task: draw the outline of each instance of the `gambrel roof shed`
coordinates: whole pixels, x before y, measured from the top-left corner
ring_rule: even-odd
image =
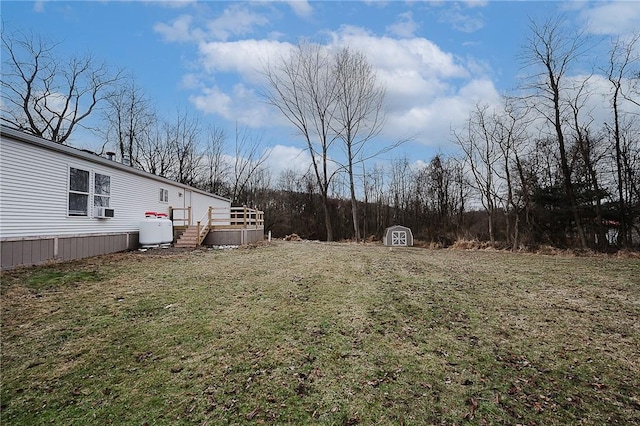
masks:
[[[384,237],[383,241],[385,246],[395,246],[402,247],[413,246],[413,237],[411,229],[407,227],[399,225],[394,225],[386,228]]]

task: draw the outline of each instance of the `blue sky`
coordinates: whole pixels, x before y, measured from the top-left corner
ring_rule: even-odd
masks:
[[[258,94],[262,82],[258,71],[263,60],[280,54],[301,38],[309,38],[334,47],[347,45],[366,54],[387,89],[387,123],[377,143],[384,144],[406,137],[413,140],[387,156],[408,156],[411,161],[429,161],[435,153],[453,154],[457,150],[450,137],[450,129],[463,123],[476,102],[498,103],[500,94],[517,87],[521,66],[517,56],[526,40],[530,18],[543,19],[563,12],[570,27],[598,36],[625,35],[636,29],[640,20],[640,1],[598,2],[576,1],[563,2],[513,1],[277,1],[232,2],[212,1],[3,1],[0,5],[4,29],[32,32],[62,43],[59,51],[63,54],[88,52],[115,67],[125,68],[135,76],[137,83],[155,103],[160,115],[170,119],[178,109],[192,113],[231,132],[236,124],[248,127],[260,134],[264,149],[271,151],[269,164],[275,172],[289,167],[303,168],[305,163],[304,144],[276,111],[260,101]],[[89,146],[92,142],[85,136],[71,143],[77,146]]]

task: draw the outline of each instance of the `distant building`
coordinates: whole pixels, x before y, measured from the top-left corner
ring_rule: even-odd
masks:
[[[413,237],[412,232],[410,228],[398,225],[391,226],[386,228],[383,241],[385,246],[402,246],[406,247],[409,246],[413,246]]]

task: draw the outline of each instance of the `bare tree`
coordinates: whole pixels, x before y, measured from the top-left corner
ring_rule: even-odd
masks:
[[[139,139],[140,144],[137,156],[137,164],[143,170],[156,175],[169,178],[174,169],[176,157],[174,151],[174,146],[172,143],[172,127],[167,123],[156,123],[156,125],[146,133],[142,134]]]
[[[121,72],[112,73],[105,63],[99,63],[90,55],[72,57],[65,63],[57,57],[55,50],[58,44],[47,41],[40,37],[19,32],[7,33],[2,31],[2,40],[3,62],[1,116],[2,122],[25,132],[59,143],[65,143],[70,137],[75,128],[91,115],[101,102],[109,96],[110,90],[121,79]]]
[[[186,113],[178,113],[175,122],[167,126],[167,134],[169,138],[169,144],[171,151],[175,156],[174,168],[171,173],[170,177],[178,182],[192,186],[196,184],[200,170],[202,158],[202,153],[200,152],[199,141],[201,130],[200,124],[198,119],[191,117]]]
[[[533,91],[533,106],[553,129],[557,142],[564,187],[572,212],[580,246],[585,249],[586,242],[572,179],[572,172],[568,160],[564,124],[568,120],[566,110],[568,106],[564,97],[570,81],[567,75],[571,66],[583,56],[588,49],[587,40],[582,33],[574,34],[569,34],[563,31],[564,19],[558,18],[548,20],[540,25],[531,20],[530,29],[530,35],[522,57],[525,65],[540,72],[534,72],[529,81],[527,88]]]
[[[498,176],[497,172],[498,164],[502,161],[503,155],[497,142],[500,137],[499,133],[501,130],[499,121],[491,113],[488,105],[482,105],[476,104],[475,110],[471,112],[470,117],[467,121],[465,132],[462,134],[454,130],[453,135],[456,141],[463,151],[468,168],[472,175],[475,183],[474,187],[479,193],[481,202],[488,216],[488,231],[491,244],[495,244],[495,216],[499,201]]]
[[[103,112],[103,120],[106,124],[106,130],[104,136],[107,144],[112,143],[116,148],[120,159],[129,161],[131,166],[141,167],[138,156],[143,140],[148,137],[156,123],[157,118],[149,100],[138,85],[132,80],[115,90],[107,100],[108,107]]]
[[[331,182],[337,172],[328,153],[337,136],[333,132],[337,104],[338,90],[330,55],[320,44],[301,43],[292,49],[288,57],[281,58],[274,64],[268,64],[264,69],[267,85],[264,95],[267,102],[277,108],[296,129],[305,142],[312,161],[312,167],[321,196],[325,223],[326,237],[328,241],[333,241],[333,231],[329,206],[328,193]]]
[[[227,182],[229,171],[229,166],[227,161],[225,161],[224,151],[225,147],[226,135],[222,129],[212,126],[207,129],[205,143],[203,173],[200,185],[206,191],[216,194],[222,193]]]
[[[625,197],[625,171],[623,153],[624,149],[621,125],[623,112],[621,110],[622,98],[636,106],[640,105],[632,96],[625,94],[624,87],[625,81],[633,78],[633,65],[639,62],[640,58],[635,52],[640,41],[640,33],[637,33],[626,42],[618,38],[613,41],[610,52],[608,67],[605,71],[613,90],[611,96],[611,105],[613,112],[612,134],[614,146],[617,180],[617,190],[620,221],[619,244],[624,247],[630,244],[629,232],[630,226],[627,197]]]
[[[246,128],[238,128],[236,125],[235,134],[235,150],[233,162],[230,189],[230,198],[235,202],[240,202],[247,203],[246,196],[247,187],[258,178],[265,176],[263,169],[264,164],[268,157],[266,152],[259,153],[261,139],[250,134]]]
[[[384,121],[384,115],[383,104],[385,93],[384,87],[378,83],[376,75],[364,54],[344,48],[335,55],[334,71],[338,85],[337,109],[333,125],[337,126],[334,130],[339,136],[343,143],[346,159],[344,166],[348,174],[354,235],[357,242],[361,239],[358,218],[354,165],[380,153],[367,153],[365,149],[369,142],[381,132]]]

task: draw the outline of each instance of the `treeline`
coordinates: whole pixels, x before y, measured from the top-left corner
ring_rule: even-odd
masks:
[[[266,229],[278,238],[294,232],[304,238],[328,240],[380,238],[387,226],[399,224],[411,227],[417,239],[447,245],[459,239],[475,239],[514,249],[532,248],[543,244],[604,251],[640,247],[640,35],[594,42],[583,34],[565,32],[563,19],[551,19],[542,23],[531,22],[528,37],[520,56],[523,78],[520,87],[504,95],[500,105],[478,102],[463,126],[452,129],[451,141],[459,147],[459,155],[438,155],[418,163],[401,157],[385,163],[378,159],[404,141],[390,142],[387,147],[372,149],[383,128],[385,90],[365,55],[345,47],[335,53],[318,44],[302,43],[292,49],[290,57],[275,60],[263,71],[265,100],[284,116],[298,132],[310,163],[306,172],[285,171],[277,175],[264,167],[269,154],[260,135],[240,126],[231,134],[184,111],[168,119],[159,117],[146,93],[121,71],[113,71],[89,55],[63,60],[54,54],[56,44],[18,33],[3,32],[2,123],[60,143],[66,143],[87,117],[101,110],[101,122],[93,130],[104,142],[102,152],[115,149],[117,157],[137,168],[230,198],[235,203],[265,210]],[[589,72],[583,72],[590,63],[599,64]],[[604,56],[602,43],[609,43]]]

